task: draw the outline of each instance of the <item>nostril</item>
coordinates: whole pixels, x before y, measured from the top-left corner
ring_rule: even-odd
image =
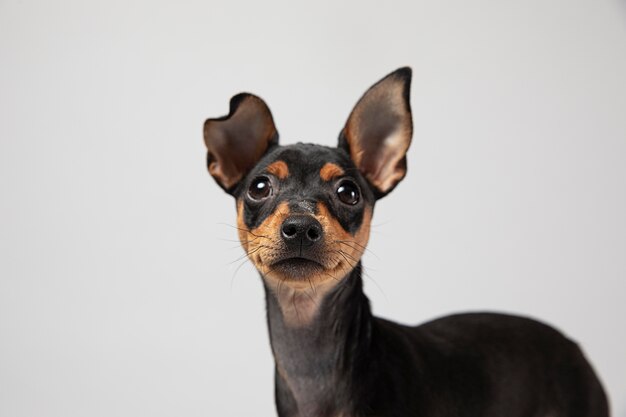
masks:
[[[310,227],[307,231],[307,236],[309,240],[313,241],[317,241],[321,236],[321,234],[319,230],[315,227]]]
[[[294,215],[285,220],[280,229],[280,231],[283,240],[291,245],[298,243],[298,241],[300,245],[305,241],[311,244],[320,240],[323,236],[323,230],[321,225],[314,217],[306,215]]]
[[[282,232],[284,236],[289,238],[294,237],[297,233],[297,228],[295,225],[291,224],[285,224],[287,225],[283,225]]]

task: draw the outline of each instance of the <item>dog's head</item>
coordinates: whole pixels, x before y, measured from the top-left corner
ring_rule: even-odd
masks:
[[[204,127],[204,137],[208,152],[208,170],[221,187],[236,198],[239,238],[247,255],[269,284],[283,284],[296,288],[314,284],[339,282],[359,263],[369,237],[370,223],[375,201],[389,193],[406,175],[406,153],[412,137],[412,123],[409,96],[411,73],[410,68],[401,68],[384,78],[369,89],[357,103],[339,137],[338,146],[333,148],[310,144],[278,145],[278,134],[269,109],[262,99],[250,94],[238,94],[231,99],[229,115],[220,118],[206,120]]]

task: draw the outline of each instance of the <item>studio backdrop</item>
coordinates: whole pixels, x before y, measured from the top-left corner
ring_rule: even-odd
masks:
[[[369,248],[364,257],[365,287],[376,315],[414,325],[452,312],[497,311],[529,316],[553,324],[581,345],[609,392],[614,416],[626,417],[626,63],[626,4],[621,0],[431,1],[258,2],[248,1],[1,1],[0,11],[0,417],[141,416],[274,416],[273,362],[269,346],[261,281],[237,243],[235,204],[207,174],[202,129],[204,119],[227,114],[229,97],[244,90],[260,95],[271,108],[282,143],[315,142],[333,147],[354,103],[371,83],[400,66],[413,67],[412,103],[414,128],[406,179],[376,206]]]

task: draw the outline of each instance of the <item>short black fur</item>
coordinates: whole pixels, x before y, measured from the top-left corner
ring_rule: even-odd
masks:
[[[262,273],[266,296],[269,333],[276,366],[275,390],[277,410],[281,417],[609,417],[608,402],[600,381],[577,345],[550,326],[528,318],[492,313],[453,314],[412,328],[374,317],[362,288],[362,269],[360,259],[353,259],[350,270],[324,283],[329,290],[318,293],[311,281],[311,291],[298,289],[298,279],[283,279],[278,285]],[[238,184],[226,190],[243,206],[241,217],[246,234],[277,214],[279,205],[286,202],[291,215],[315,217],[320,215],[318,204],[322,203],[345,232],[354,237],[366,226],[366,212],[373,210],[376,200],[393,190],[402,177],[413,121],[405,120],[403,126],[411,127],[400,142],[401,170],[386,185],[384,193],[363,177],[350,149],[350,138],[342,130],[337,148],[306,144],[281,146],[273,138],[264,154]],[[336,164],[344,173],[340,176],[354,181],[362,192],[359,204],[352,206],[341,203],[336,196],[337,182],[320,178],[320,170],[327,163]],[[403,68],[386,77],[374,86],[389,87],[389,95],[400,93],[405,109],[394,114],[400,118],[410,115],[409,92],[411,70]],[[251,183],[260,176],[269,178],[274,190],[272,196],[257,202],[246,193]],[[291,304],[296,308],[303,294],[313,301],[315,313],[310,320],[294,323],[289,311]],[[268,171],[268,166],[277,161],[285,162],[289,173],[276,176]],[[246,96],[236,96],[231,103],[229,117],[237,111],[237,105]],[[379,272],[377,280],[396,279]],[[384,93],[380,105],[387,105]],[[216,138],[204,137],[207,144]]]
[[[605,417],[609,415],[607,401],[599,380],[577,345],[549,326],[527,318],[493,313],[460,314],[438,319],[416,327],[409,327],[374,317],[362,289],[361,269],[359,265],[322,303],[319,319],[306,328],[292,329],[284,323],[276,300],[271,291],[267,289],[268,321],[273,352],[277,360],[292,379],[313,380],[306,383],[290,382],[294,390],[308,391],[295,393],[305,400],[306,408],[300,409],[292,391],[279,371],[276,376],[276,397],[279,416],[345,416],[501,417]]]

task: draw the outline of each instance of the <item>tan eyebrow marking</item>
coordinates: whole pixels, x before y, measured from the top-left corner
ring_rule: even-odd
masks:
[[[333,163],[328,162],[321,168],[320,172],[320,176],[323,181],[329,181],[334,178],[342,175],[345,173],[343,169],[337,165]]]
[[[284,161],[280,160],[279,160],[277,161],[276,161],[271,164],[266,168],[267,172],[275,176],[280,179],[286,179],[289,174],[289,170],[287,165]]]

